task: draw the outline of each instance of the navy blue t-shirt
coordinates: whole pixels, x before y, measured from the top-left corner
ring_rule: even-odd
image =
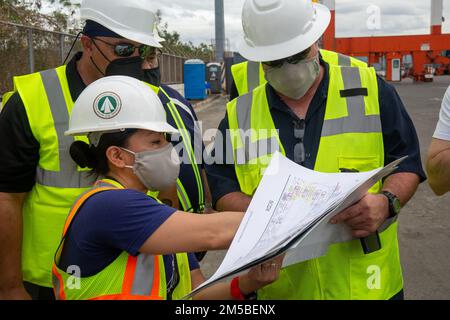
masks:
[[[66,270],[70,266],[76,265],[80,268],[82,277],[87,277],[95,275],[114,261],[124,251],[133,256],[137,256],[141,247],[146,241],[176,210],[160,203],[143,193],[134,190],[124,189],[119,189],[101,192],[90,197],[81,207],[72,222],[67,234],[59,265],[62,270]],[[173,271],[173,255],[165,255],[164,260],[167,283],[172,279]],[[189,254],[190,269],[194,270],[200,268],[194,254]]]

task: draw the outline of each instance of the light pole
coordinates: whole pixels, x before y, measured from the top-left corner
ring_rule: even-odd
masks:
[[[225,43],[225,32],[224,9],[224,4],[223,0],[215,0],[215,47],[216,59],[218,62],[222,62],[224,57]]]

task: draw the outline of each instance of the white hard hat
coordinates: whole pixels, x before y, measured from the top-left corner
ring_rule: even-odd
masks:
[[[151,7],[151,2],[146,0],[82,0],[80,12],[82,20],[91,20],[96,22],[125,38],[143,44],[158,48],[162,47],[154,36],[154,26],[157,18]]]
[[[166,40],[160,36],[157,24],[155,23],[154,29],[154,33],[153,31],[155,39],[159,42],[163,42]]]
[[[103,132],[101,133],[111,132],[128,129],[141,129],[164,133],[178,133],[176,129],[167,123],[165,110],[159,97],[149,86],[134,78],[123,76],[113,76],[102,78],[89,85],[81,94],[74,104],[69,124],[69,130],[64,134],[75,136]]]
[[[272,61],[286,58],[303,51],[313,45],[322,36],[329,24],[331,19],[331,14],[329,10],[326,6],[311,2],[311,0],[246,0],[243,8],[242,17],[244,36],[238,46],[239,53],[248,60],[260,62]]]

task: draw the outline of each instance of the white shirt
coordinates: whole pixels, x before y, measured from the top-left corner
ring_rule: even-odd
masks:
[[[449,87],[446,92],[445,96],[444,96],[441,110],[440,114],[440,118],[434,135],[433,137],[437,139],[443,140],[450,141],[450,87]]]

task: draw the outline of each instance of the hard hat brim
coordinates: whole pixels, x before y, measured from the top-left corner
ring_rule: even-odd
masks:
[[[114,23],[104,15],[94,10],[87,8],[82,8],[81,13],[82,19],[86,21],[89,20],[95,21],[104,27],[125,38],[145,45],[158,48],[162,48],[162,46],[155,37],[153,33],[151,34],[141,32],[134,30],[132,30],[122,27],[116,23]]]
[[[125,38],[139,43],[142,44],[147,45],[152,47],[161,48],[163,47],[158,41],[155,36],[150,36],[147,34],[132,32],[125,30],[116,29],[115,32]]]
[[[273,61],[289,57],[303,51],[310,47],[319,40],[326,30],[331,20],[331,14],[329,9],[325,6],[320,4],[314,3],[313,5],[317,14],[316,20],[317,19],[316,25],[305,34],[300,35],[292,40],[286,42],[268,46],[252,46],[247,43],[243,36],[238,45],[238,52],[247,60],[258,62],[262,62]]]
[[[167,123],[161,122],[148,122],[150,123],[135,124],[129,123],[131,124],[118,124],[112,123],[107,126],[100,126],[94,129],[90,128],[78,128],[75,130],[69,130],[65,132],[65,136],[80,136],[87,135],[93,132],[105,132],[123,129],[139,129],[152,131],[160,133],[176,134],[180,132],[172,126]]]

